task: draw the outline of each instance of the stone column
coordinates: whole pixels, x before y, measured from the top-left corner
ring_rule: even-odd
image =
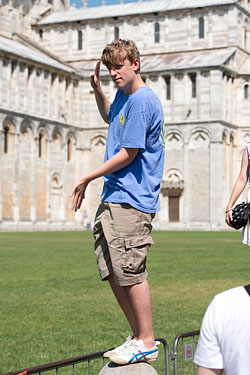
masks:
[[[32,157],[31,166],[32,170],[31,185],[31,200],[30,217],[33,224],[33,226],[36,221],[36,159],[38,152],[38,142],[39,142],[38,138],[37,129],[38,123],[36,123],[34,129],[33,127],[34,132],[34,136],[32,144],[32,151],[31,149]]]
[[[222,102],[223,96],[222,77],[222,72],[218,70],[211,70],[210,75],[211,76],[210,81],[211,82],[210,105],[211,117],[217,119],[222,117],[223,113],[223,109],[221,104]]]
[[[35,104],[36,96],[34,92],[35,76],[35,70],[32,66],[28,66],[27,81],[27,102],[26,111],[28,111],[33,114],[35,113]]]
[[[61,184],[60,189],[61,189],[60,196],[60,217],[63,224],[65,223],[66,215],[66,211],[65,213],[66,207],[66,198],[65,185],[66,187],[65,180],[65,172],[66,168],[64,166],[68,165],[67,164],[67,146],[68,148],[67,142],[67,138],[65,138],[66,133],[64,136],[65,139],[62,145],[62,152],[63,156],[62,163],[61,176],[60,180]]]
[[[15,122],[16,122],[15,136],[14,143],[14,158],[15,162],[14,166],[15,166],[14,172],[13,195],[13,216],[14,222],[18,223],[20,219],[20,215],[19,196],[19,186],[20,180],[19,173],[20,167],[19,163],[20,159],[20,149],[19,145],[20,141],[20,127],[22,119],[18,118]]]
[[[224,173],[223,168],[224,163],[223,162],[223,146],[222,141],[211,141],[210,146],[210,230],[216,230],[224,228],[224,207],[222,206],[223,198],[223,185],[225,182],[223,177]]]
[[[52,172],[51,166],[52,162],[51,157],[52,137],[53,129],[51,125],[50,124],[51,128],[50,134],[48,134],[48,139],[46,139],[47,144],[46,151],[46,169],[47,183],[46,202],[46,215],[48,223],[50,220],[51,222],[51,194],[52,188],[51,190],[52,181],[51,176],[52,178]]]
[[[51,81],[50,96],[49,100],[50,106],[50,118],[56,119],[58,115],[58,102],[57,98],[58,82],[58,77],[56,73],[52,73],[51,76]]]
[[[10,105],[12,109],[12,110],[17,109],[18,89],[18,78],[17,80],[18,74],[18,63],[16,60],[12,60],[10,64],[10,68],[11,70],[10,75],[11,73],[10,86],[10,94],[11,96],[10,101]]]
[[[0,114],[0,148],[0,160],[2,160],[3,148],[2,150],[3,139],[3,135],[2,124],[4,120],[4,114]],[[2,220],[2,175],[3,177],[2,163],[0,163],[0,223]]]
[[[190,223],[189,212],[190,212],[189,203],[189,182],[188,184],[189,178],[189,152],[188,141],[184,143],[184,168],[183,172],[184,176],[184,181],[183,200],[183,216],[181,215],[183,223],[184,224],[186,228],[188,228]]]
[[[11,78],[11,60],[7,59],[6,58],[5,74],[6,74],[5,78],[5,82],[10,82]],[[9,108],[10,108],[11,98],[11,86],[12,85],[8,84],[8,90],[6,94],[7,98],[6,107]]]
[[[3,74],[3,59],[1,55],[0,60],[0,76],[1,82],[2,84]],[[3,89],[1,89],[0,92],[0,102],[2,106],[3,104]],[[0,18],[0,31],[1,29],[1,16]],[[4,93],[5,95],[7,94],[5,93]]]
[[[149,363],[143,362],[131,364],[124,366],[118,365],[112,362],[108,362],[102,369],[99,373],[99,375],[157,375],[157,371]]]

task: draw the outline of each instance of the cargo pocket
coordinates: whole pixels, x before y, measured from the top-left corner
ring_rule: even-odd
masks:
[[[151,236],[150,235],[141,237],[135,236],[129,236],[124,238],[125,250],[122,256],[122,267],[123,273],[128,274],[140,274],[144,272],[146,268],[146,263],[148,248],[154,243]]]

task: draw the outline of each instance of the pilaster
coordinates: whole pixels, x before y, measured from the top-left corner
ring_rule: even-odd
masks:
[[[211,141],[210,146],[210,200],[209,198],[210,206],[210,229],[213,230],[223,229],[222,223],[224,222],[224,212],[222,204],[223,200],[223,185],[225,182],[223,176],[224,175],[223,168],[224,163],[223,162],[223,146],[222,141]]]

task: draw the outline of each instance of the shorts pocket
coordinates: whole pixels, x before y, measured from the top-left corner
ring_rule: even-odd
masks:
[[[125,250],[122,256],[122,269],[123,273],[130,274],[140,274],[145,272],[146,267],[146,263],[148,248],[154,243],[151,236],[142,236],[144,237],[133,236],[125,237],[124,240],[125,246]]]

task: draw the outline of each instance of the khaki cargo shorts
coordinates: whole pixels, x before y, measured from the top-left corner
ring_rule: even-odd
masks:
[[[128,286],[143,282],[147,278],[146,263],[148,249],[153,242],[150,234],[152,229],[151,223],[155,214],[145,213],[138,210],[126,203],[118,203],[102,202],[97,210],[93,232],[95,240],[95,251],[99,272],[102,280],[106,280],[109,275],[113,273],[115,283],[121,286]]]

